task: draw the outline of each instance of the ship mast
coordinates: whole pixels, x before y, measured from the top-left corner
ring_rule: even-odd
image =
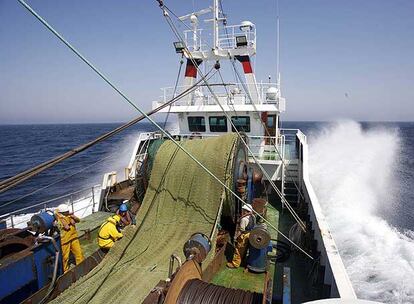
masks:
[[[218,23],[219,19],[219,0],[213,0],[213,41],[214,49],[217,50],[218,48],[218,41],[219,27]]]
[[[276,77],[277,87],[279,91],[279,96],[280,94],[280,26],[279,7],[279,1],[277,0],[276,3],[276,14],[277,12],[276,27],[277,34],[276,47],[277,54],[276,61]]]

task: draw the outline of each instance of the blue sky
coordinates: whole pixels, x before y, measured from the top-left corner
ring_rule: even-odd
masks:
[[[283,115],[284,120],[333,120],[339,118],[366,120],[414,121],[414,0],[366,0],[362,1],[302,0],[292,1],[280,0],[281,24],[281,68],[283,93],[287,100],[287,111]],[[65,47],[15,0],[0,0],[0,123],[111,122],[126,121],[138,114]],[[103,71],[139,105],[148,111],[156,98],[161,94],[160,87],[174,85],[179,59],[172,47],[173,36],[154,0],[115,1],[103,0],[80,1],[28,0],[29,4]],[[229,15],[229,24],[236,24],[243,20],[250,20],[257,25],[258,49],[255,66],[257,80],[267,80],[267,75],[275,75],[276,1],[245,1],[223,0],[224,11]],[[172,1],[165,0],[166,4],[180,16],[197,9],[211,5],[209,0],[188,0]]]

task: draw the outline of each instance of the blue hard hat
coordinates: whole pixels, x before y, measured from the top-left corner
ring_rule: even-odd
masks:
[[[119,208],[120,212],[126,212],[128,209],[127,205],[124,203],[122,203]]]

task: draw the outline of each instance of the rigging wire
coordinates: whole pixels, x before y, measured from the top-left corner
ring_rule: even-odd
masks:
[[[107,139],[131,126],[144,119],[146,116],[140,116],[127,123],[97,138],[92,141],[77,147],[73,148],[65,153],[58,156],[20,173],[10,178],[0,181],[0,193],[4,192],[23,182],[28,179],[61,162],[89,148],[98,143]],[[193,92],[197,87],[203,80],[201,79],[192,86],[167,102],[166,103],[151,111],[147,112],[147,115],[151,115],[166,107],[176,101]]]
[[[252,156],[255,162],[259,167],[271,185],[295,220],[299,225],[303,231],[306,231],[306,226],[293,208],[284,196],[282,192],[276,186],[267,172],[260,163],[255,156],[248,145],[245,140],[241,135],[229,116],[226,112],[223,107],[219,101],[217,96],[212,89],[209,84],[205,80],[205,84],[216,102],[216,103],[221,109],[223,113],[227,118],[235,131],[246,148]],[[185,46],[184,50],[189,58],[191,60],[202,78],[203,74],[201,70],[196,63],[196,61],[186,46],[185,42],[181,35],[176,28],[171,18],[168,13],[169,12],[175,16],[178,16],[172,12],[169,8],[164,5],[161,9],[163,10],[163,14],[173,32],[178,40],[184,44]],[[256,111],[258,111],[254,104],[250,96],[250,99]],[[184,25],[185,23],[177,17]],[[276,151],[277,149],[276,145],[275,147]],[[245,92],[248,94],[248,91]]]
[[[249,205],[238,195],[216,176],[196,158],[185,148],[166,131],[131,100],[116,86],[96,67],[87,59],[73,46],[61,35],[38,14],[23,0],[17,0],[49,30],[68,47],[101,78],[109,85],[130,105],[138,111],[170,140],[182,151],[223,187],[243,204]],[[308,257],[312,260],[314,259],[311,255],[291,240],[274,225],[253,209],[254,214],[263,220],[289,242]],[[206,81],[205,76],[203,76],[201,80]],[[162,0],[156,0],[162,5]]]
[[[161,5],[162,1],[155,0],[160,3],[160,7],[163,9],[164,7],[167,11],[163,10],[163,15],[166,18],[167,22],[178,40],[179,40],[185,44],[183,39],[178,31],[175,27],[174,24],[168,14],[169,12],[174,16],[186,27],[189,29],[191,28],[184,22],[172,11],[164,4]],[[254,104],[250,95],[244,83],[241,78],[238,74],[236,69],[234,69],[235,74],[239,76],[239,80],[243,87],[247,96],[249,97],[251,103],[252,103],[256,113],[259,115],[260,120],[261,120],[259,112]],[[188,56],[195,66],[202,77],[202,72],[199,68],[195,61],[195,60],[189,50],[186,47],[184,50],[186,51]],[[286,198],[284,203],[286,207],[292,214],[295,218],[299,218],[296,213],[287,201]],[[273,145],[284,166],[286,165],[278,149],[274,143]],[[272,185],[272,186],[282,200],[283,195],[277,187]],[[291,178],[300,196],[303,198],[303,195],[294,181],[293,178]],[[219,104],[217,97],[211,89],[209,89],[215,99]],[[271,137],[266,127],[264,125],[264,129],[268,136]],[[303,223],[300,225],[305,232],[306,228]],[[231,57],[230,56],[230,60],[234,66],[235,65],[234,60],[232,62]],[[289,178],[290,176],[287,170],[286,172]],[[208,87],[209,85],[208,83],[204,84]],[[262,170],[265,175],[267,173]],[[199,37],[200,40],[203,37]],[[206,42],[207,46],[209,44]]]
[[[233,68],[237,75],[241,84],[242,84],[243,88],[251,103],[254,108],[256,114],[257,114],[260,121],[267,135],[267,136],[271,137],[269,131],[265,125],[261,118],[258,110],[256,106],[257,105],[255,105],[246,85],[243,81],[240,74],[237,69],[235,65],[234,61],[232,61]],[[288,170],[286,170],[287,177],[292,181],[301,198],[304,199],[304,197],[298,186],[291,175],[290,175]],[[286,163],[283,158],[278,148],[277,147],[275,142],[273,142],[273,146],[278,155],[282,162],[283,166],[287,167]]]
[[[238,81],[242,85],[244,90],[255,110],[258,115],[264,129],[267,134],[270,138],[271,136],[268,130],[261,119],[259,112],[254,104],[249,92],[246,87],[244,82],[239,74],[235,65],[235,58],[232,59],[230,55],[229,58],[233,66],[233,68],[236,84]],[[279,74],[280,48],[280,24],[279,19],[280,21],[279,1],[277,0],[276,1],[277,28],[277,41],[276,45],[277,49],[277,62],[276,67],[277,73],[276,78],[277,76],[277,86],[280,93],[280,78]],[[293,178],[290,174],[288,170],[286,170],[287,177],[292,181],[301,198],[304,199],[303,195]],[[275,149],[284,166],[287,167],[275,143],[272,143]],[[221,13],[225,19],[224,9],[223,11],[222,1],[219,1],[221,9]],[[226,33],[227,39],[229,39],[229,35],[226,27],[224,28]],[[257,86],[256,89],[257,91]]]
[[[277,54],[276,71],[277,85],[280,95],[280,78],[279,74],[280,64],[280,21],[280,17],[279,0],[276,0],[277,29],[277,43],[276,41]],[[231,61],[233,68],[235,79],[235,83],[240,82],[245,92],[254,108],[255,112],[256,112],[267,135],[267,136],[271,137],[271,136],[268,130],[261,119],[259,112],[256,107],[245,85],[245,84],[237,70],[237,68],[235,65],[235,58],[232,59],[229,55],[229,60]],[[304,199],[303,195],[299,188],[294,180],[294,178],[290,175],[289,170],[286,170],[287,177],[292,181],[301,198]],[[279,151],[275,143],[272,143],[283,165],[287,168],[286,164]],[[219,1],[222,13],[224,17],[226,16],[223,9],[222,2],[223,1]],[[229,39],[229,35],[226,26],[225,29],[227,39]]]
[[[80,170],[73,173],[51,183],[19,197],[15,199],[0,205],[0,208],[2,208],[16,202],[33,195],[39,192],[52,186],[68,179],[78,174],[103,161],[115,156],[116,155],[112,154],[110,155],[105,157],[85,167]]]
[[[43,206],[51,202],[64,198],[66,198],[71,195],[77,194],[83,192],[87,190],[90,191],[92,187],[97,187],[101,185],[90,185],[89,187],[78,190],[72,192],[66,193],[57,197],[52,198],[30,206],[24,207],[14,211],[4,214],[0,215],[0,219],[4,219],[9,216],[14,215],[22,211],[24,211],[35,207],[42,206]],[[86,196],[88,197],[84,197],[84,199],[91,198],[91,196]]]
[[[228,98],[228,103],[229,107],[231,107],[233,111],[235,116],[236,116],[236,119],[238,116],[237,111],[235,109],[234,105],[231,101],[231,97],[230,93],[229,93],[226,85],[222,76],[220,69],[219,70],[218,68],[219,76],[224,87]]]
[[[245,141],[224,109],[218,99],[218,98],[207,82],[205,84],[214,98],[216,102],[220,107],[223,113],[227,118],[232,126],[234,130],[240,138],[244,145],[252,156],[255,162],[269,181],[269,182],[284,204],[295,220],[299,225],[303,231],[306,231],[306,226],[297,214],[293,208],[281,192],[274,183],[271,178],[257,159],[254,155],[250,148]],[[174,24],[168,14],[164,10],[164,15],[177,38],[185,45],[184,41],[178,31],[175,27]],[[203,75],[202,71],[201,71],[191,53],[187,48],[183,49],[188,53],[188,56],[192,61],[197,69],[201,76]],[[168,9],[168,11],[172,11]]]
[[[173,97],[174,99],[177,90],[178,84],[180,78],[183,62],[184,64],[183,58],[183,54],[180,60],[180,64],[179,69],[177,76],[173,93]],[[163,128],[165,129],[168,120],[172,105],[172,102],[169,106],[167,114],[165,119]]]

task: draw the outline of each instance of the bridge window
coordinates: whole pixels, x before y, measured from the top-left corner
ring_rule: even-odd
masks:
[[[226,116],[211,116],[210,118],[209,116],[210,131],[213,132],[227,132],[227,121]]]
[[[201,116],[190,116],[189,118],[188,116],[188,121],[189,131],[192,132],[204,132],[206,131],[205,118]]]
[[[250,132],[250,117],[248,116],[232,116],[231,118],[232,122],[236,128],[239,132]],[[232,131],[235,132],[233,125],[232,127]]]

